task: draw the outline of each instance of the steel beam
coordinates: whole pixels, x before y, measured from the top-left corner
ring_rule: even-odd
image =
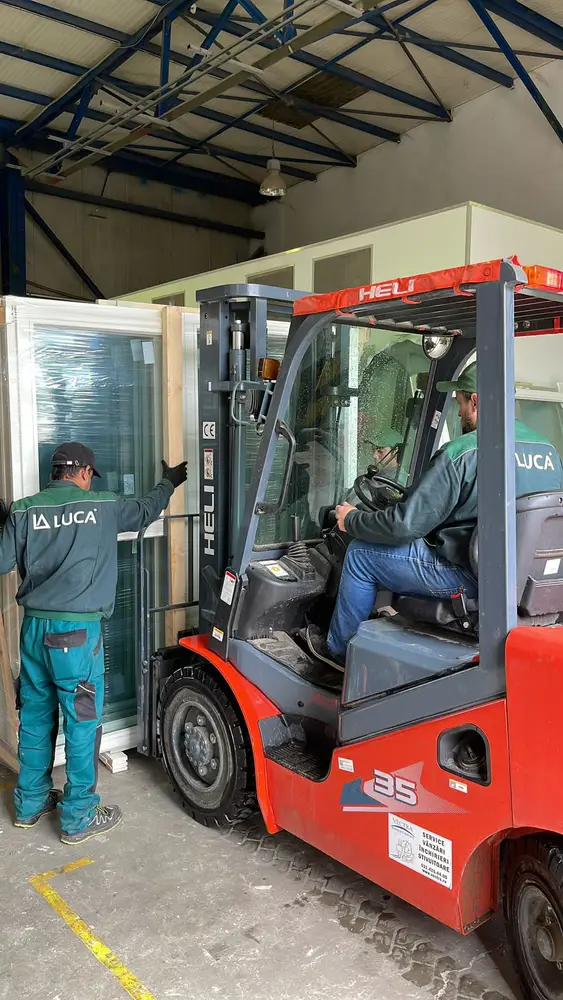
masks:
[[[153,136],[182,147],[185,154],[205,150],[208,154],[235,160],[243,160],[257,166],[266,166],[269,157],[245,153],[212,144],[206,140],[192,140],[187,136],[157,128],[150,130]],[[51,100],[49,96],[36,92],[14,87],[0,83],[0,94],[43,106],[47,106]],[[294,176],[300,180],[315,181],[316,175],[308,171],[289,165],[284,168],[288,176]],[[341,161],[334,158],[332,150],[313,143],[313,152],[326,157],[322,162],[327,166]],[[19,127],[20,123],[11,119],[0,119],[0,133],[13,136],[14,131]],[[100,122],[108,121],[109,115],[95,109],[87,108],[84,113],[84,117]],[[224,175],[210,172],[210,179],[216,182],[218,178],[231,179]],[[208,117],[204,111],[194,113],[204,117]],[[250,131],[243,124],[242,131]],[[353,165],[348,160],[342,165]],[[50,130],[52,134],[59,134],[54,130]],[[66,137],[60,133],[61,140]],[[16,146],[15,140],[11,145]],[[74,109],[69,108],[69,113]],[[299,146],[304,146],[300,141]]]
[[[168,16],[164,22],[162,32],[162,47],[160,68],[159,81],[161,87],[165,87],[169,81],[171,39],[172,19]],[[167,101],[162,101],[157,108],[157,115],[160,116],[166,112],[168,105]]]
[[[227,177],[223,174],[183,165],[170,164],[163,160],[125,150],[121,155],[115,154],[104,159],[103,166],[108,172],[124,174],[186,190],[190,190],[255,206],[263,203],[257,184],[242,179]],[[32,137],[25,147],[48,154],[60,148],[58,144],[43,137]],[[0,118],[0,135],[3,131]]]
[[[17,140],[21,142],[41,128],[49,124],[62,112],[79,97],[84,89],[89,86],[102,74],[108,74],[128,60],[137,46],[158,34],[167,20],[176,16],[189,5],[190,0],[168,0],[167,4],[160,9],[157,15],[139,29],[135,34],[127,36],[125,40],[106,57],[88,71],[62,95],[51,102],[48,107],[39,112],[31,121],[25,123],[16,133]]]
[[[515,0],[483,0],[483,4],[489,11],[530,34],[559,49],[563,49],[563,26],[531,9],[526,5]]]
[[[45,66],[71,75],[80,76],[87,72],[87,68],[64,60],[60,60],[37,51],[14,46],[0,41],[0,54],[5,54],[23,61]],[[128,94],[136,96],[144,96],[152,89],[147,85],[136,84],[116,77],[103,75],[100,79],[102,85],[111,86]],[[259,83],[249,81],[243,86],[255,95],[254,100],[262,102],[249,109],[250,114],[257,112],[266,104],[271,102],[272,97]],[[364,122],[347,113],[345,122],[340,122],[348,127],[367,132]],[[331,118],[338,109],[328,109],[320,105],[315,105],[315,113],[320,117]],[[389,132],[386,136],[381,134],[382,130],[374,125],[372,134],[398,142],[397,133]],[[295,107],[303,107],[308,103],[293,95],[291,102]],[[327,147],[325,155],[330,157],[333,151]],[[301,176],[301,179],[314,179],[310,176]],[[196,145],[201,146],[204,142],[197,140]],[[253,98],[249,96],[246,100],[253,102]],[[234,155],[230,158],[237,159],[239,155]],[[220,155],[227,155],[223,149]],[[173,103],[177,103],[177,99],[173,98]],[[235,99],[230,95],[229,100]],[[223,71],[217,71],[218,75]],[[308,107],[312,109],[310,102]]]
[[[290,92],[285,102],[283,96],[279,99],[290,106],[294,104],[297,108],[349,128],[386,140],[398,143],[401,138],[400,134],[370,122],[359,119],[351,113],[346,114],[338,109],[321,107],[311,102],[298,98],[292,101]]]
[[[287,145],[311,152],[318,156],[327,156],[327,166],[334,165],[355,165],[355,158],[335,149],[331,149],[297,136],[276,130],[275,138],[277,144]],[[235,128],[240,128],[244,131],[272,140],[272,129],[249,121],[234,120],[228,115],[210,108],[202,107],[197,110],[198,116]],[[202,140],[203,144],[209,140]]]
[[[15,158],[0,144],[0,294],[26,296],[26,253],[25,230],[25,196],[23,180]]]
[[[78,104],[75,111],[70,125],[67,131],[67,135],[68,139],[72,139],[76,136],[79,126],[85,115],[89,104],[95,90],[95,84],[91,84],[83,90]]]
[[[314,68],[343,78],[362,87],[368,91],[377,93],[399,102],[416,108],[443,120],[448,120],[443,110],[439,105],[382,82],[378,81],[359,72],[340,65],[336,61],[328,62],[310,53],[301,51],[295,51],[290,54],[289,58]],[[223,27],[226,32],[240,38],[248,33],[248,29],[238,22],[231,20]],[[217,14],[202,10],[198,5],[196,19],[204,24],[215,24]],[[277,48],[276,43],[265,39],[260,46],[273,50]],[[339,59],[348,53],[342,53],[336,58]]]
[[[482,0],[468,0],[472,7],[487,29],[539,108],[560,141],[563,143],[563,126],[518,57],[515,53],[491,15],[486,9]]]
[[[143,156],[142,161],[150,171],[150,178],[163,183],[254,205],[262,203],[256,187],[253,182],[186,165],[175,167],[173,177],[166,161]],[[49,103],[50,97],[0,83],[0,94],[13,97],[33,103]],[[121,166],[120,172],[143,177],[141,166],[134,170],[136,155],[132,152],[129,159],[129,169],[123,169],[123,161],[116,161],[115,155],[104,159],[104,166],[109,169],[117,169],[116,162]],[[12,148],[17,148],[13,140],[13,126],[19,124],[10,120],[0,119],[0,134],[4,135]],[[100,121],[106,121],[108,116],[93,109],[88,109],[87,117]],[[26,147],[33,148],[33,140],[46,141],[43,134],[26,141]],[[314,179],[314,175],[309,174],[304,178],[299,170],[299,179]],[[267,156],[257,164],[261,166],[267,162]],[[183,144],[185,153],[192,151]],[[49,149],[59,148],[50,143]],[[289,168],[288,173],[293,174],[295,169]],[[61,139],[67,138],[61,133]]]
[[[511,77],[502,72],[460,52],[443,42],[433,40],[411,29],[402,26],[397,29],[398,33],[403,40],[438,56],[475,74],[507,88],[513,88],[513,81]],[[390,34],[385,35],[385,29],[382,28],[381,34],[376,37],[383,38],[392,38]],[[373,23],[382,23],[374,19]]]
[[[43,218],[29,201],[25,200],[25,211],[27,214],[43,233],[56,250],[71,267],[89,289],[96,299],[105,299],[104,295],[98,287]]]
[[[186,215],[148,206],[125,202],[120,200],[91,194],[81,191],[63,188],[58,185],[43,184],[35,181],[25,181],[25,191],[43,195],[95,206],[170,222],[248,239],[264,239],[265,233],[255,229],[238,226],[210,219]]]
[[[41,3],[36,0],[1,0],[2,5],[32,13],[56,22],[63,23],[72,27],[122,43],[128,38],[127,34],[111,27],[82,17],[56,7]]]
[[[284,9],[288,14],[288,19],[284,28],[282,41],[287,42],[296,36],[296,29],[293,23],[293,16],[291,12],[295,0],[283,0]]]
[[[305,47],[335,33],[341,28],[350,23],[350,16],[344,13],[338,13],[331,17],[305,30],[290,42],[280,45],[270,39],[264,39],[256,44],[271,50],[255,62],[250,70],[242,70],[230,76],[225,80],[193,97],[188,98],[166,116],[168,121],[172,121],[201,106],[214,98],[223,96],[227,91],[243,83],[257,71],[271,69],[286,58],[295,58],[306,55],[303,51]],[[256,8],[256,17],[260,25],[266,22],[265,16]],[[373,1],[368,0],[370,8],[375,5]],[[232,22],[226,21],[224,27]],[[214,16],[213,23],[218,19]],[[247,28],[243,34],[248,34]]]

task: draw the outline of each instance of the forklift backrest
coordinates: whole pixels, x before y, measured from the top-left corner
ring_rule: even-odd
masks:
[[[558,613],[563,613],[563,491],[554,491],[546,493],[532,493],[518,498],[516,504],[517,538],[517,602],[520,616],[533,617]]]
[[[516,500],[517,557],[517,601],[519,614],[525,618],[563,613],[563,493],[558,491],[523,495]],[[469,548],[469,561],[474,575],[478,577],[478,532],[476,527],[473,532]]]

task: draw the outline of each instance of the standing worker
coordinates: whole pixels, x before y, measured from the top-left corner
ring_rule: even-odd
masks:
[[[90,492],[93,477],[99,478],[93,452],[79,442],[62,443],[52,455],[51,481],[40,493],[15,502],[3,516],[5,521],[0,540],[0,574],[8,573],[17,566],[22,581],[15,600],[25,609],[20,641],[21,659],[20,683],[19,776],[14,795],[17,828],[33,828],[42,817],[60,806],[62,843],[77,844],[115,828],[123,817],[118,806],[101,806],[96,790],[104,689],[104,663],[101,619],[110,617],[114,608],[117,579],[117,537],[120,532],[141,530],[157,519],[177,487],[187,480],[187,462],[171,468],[162,460],[163,479],[142,499],[126,499],[109,492]],[[63,716],[67,779],[63,793],[53,788],[52,773],[60,707]]]

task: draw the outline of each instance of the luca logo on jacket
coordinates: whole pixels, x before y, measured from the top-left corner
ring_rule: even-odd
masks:
[[[555,471],[553,463],[549,453],[542,453],[533,455],[525,452],[516,452],[515,456],[518,467],[529,470],[534,468],[540,471]]]
[[[61,514],[54,514],[51,524],[44,513],[37,514],[33,513],[33,530],[49,530],[56,529],[74,524],[78,525],[89,524],[97,524],[96,515],[97,509],[95,508],[89,511],[67,511]]]

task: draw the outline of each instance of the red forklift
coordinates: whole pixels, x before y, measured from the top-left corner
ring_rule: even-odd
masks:
[[[563,628],[563,492],[515,496],[515,337],[563,333],[563,273],[510,260],[488,262],[316,296],[244,285],[200,292],[200,408],[199,627],[150,657],[145,631],[139,686],[139,750],[160,758],[189,815],[205,825],[234,824],[259,808],[270,835],[284,829],[461,933],[467,935],[503,907],[515,962],[526,997],[535,1000],[563,997],[563,766],[558,733],[563,715]],[[301,637],[308,623],[328,627],[348,539],[335,526],[334,506],[353,494],[374,511],[401,502],[447,434],[455,433],[455,402],[437,391],[437,383],[455,378],[476,353],[479,360],[478,521],[469,554],[480,584],[478,602],[458,594],[447,600],[385,594],[349,643],[343,672],[314,658]],[[372,461],[382,426],[394,431],[394,471]],[[286,344],[278,331],[293,310]]]

